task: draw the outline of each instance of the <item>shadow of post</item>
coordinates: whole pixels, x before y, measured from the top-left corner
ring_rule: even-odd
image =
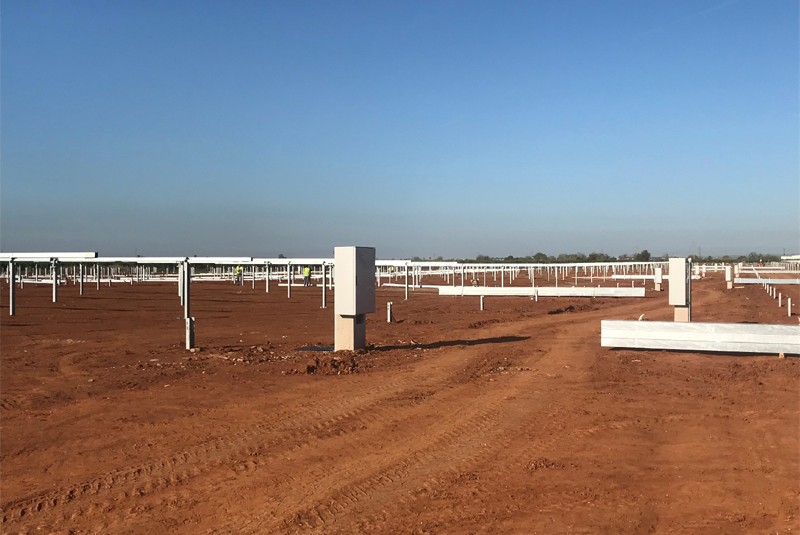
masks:
[[[443,347],[462,346],[472,346],[488,344],[495,344],[517,342],[527,340],[531,337],[515,336],[505,336],[501,337],[497,337],[472,340],[453,340],[436,342],[425,344],[417,344],[415,343],[402,345],[382,346],[373,347],[375,351],[387,351],[405,349],[434,349]]]

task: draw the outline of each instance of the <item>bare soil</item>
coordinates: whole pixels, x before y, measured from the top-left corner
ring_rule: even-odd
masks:
[[[333,345],[333,299],[321,310],[320,288],[296,288],[287,300],[286,288],[212,283],[193,284],[192,299],[200,353],[182,350],[183,327],[176,285],[164,283],[118,284],[97,290],[90,284],[81,298],[75,285],[61,287],[58,303],[50,303],[50,286],[29,284],[17,292],[17,316],[0,315],[1,495],[3,533],[342,533],[681,533],[704,534],[797,533],[800,529],[800,395],[798,358],[601,349],[600,319],[671,320],[666,292],[654,293],[649,281],[647,296],[639,299],[487,298],[483,313],[477,297],[440,297],[429,290],[414,290],[405,302],[402,288],[377,289],[377,312],[368,319],[368,349],[350,354],[300,352],[296,347]],[[693,320],[798,324],[755,284],[728,291],[719,273],[693,283]],[[396,323],[386,323],[386,301],[393,301]],[[523,274],[514,284],[531,283]]]

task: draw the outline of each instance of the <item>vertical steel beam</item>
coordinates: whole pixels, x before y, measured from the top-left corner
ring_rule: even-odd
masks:
[[[59,281],[58,277],[57,260],[51,260],[52,284],[53,284],[52,291],[52,302],[57,302],[58,292],[58,285]]]
[[[327,267],[323,262],[322,269],[322,308],[327,308],[326,291],[326,283]]]
[[[410,268],[408,264],[406,264],[405,268],[405,300],[408,300],[409,296],[409,270]]]
[[[194,326],[194,319],[191,315],[190,304],[190,294],[191,270],[188,259],[183,262],[183,268],[184,274],[183,279],[184,283],[183,288],[184,312],[186,336],[186,349],[188,350],[193,349],[195,345]]]
[[[9,295],[9,315],[14,317],[15,313],[15,265],[13,260],[10,260],[8,264]]]

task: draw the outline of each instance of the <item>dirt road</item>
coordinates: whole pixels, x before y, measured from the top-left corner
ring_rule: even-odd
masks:
[[[372,349],[321,366],[307,375],[309,360],[322,354],[296,352],[299,346],[332,344],[332,309],[320,309],[317,289],[298,289],[290,301],[281,293],[206,282],[192,291],[201,353],[187,354],[181,347],[180,307],[172,285],[151,283],[103,288],[80,298],[73,286],[62,290],[59,304],[48,303],[48,287],[26,287],[18,293],[18,316],[0,316],[2,392],[2,523],[4,533],[614,533],[797,533],[800,528],[800,394],[797,358],[612,350],[599,347],[600,319],[669,319],[665,291],[639,300],[487,298],[487,311],[479,312],[476,298],[445,298],[419,290],[405,303],[400,289],[378,289],[378,310],[367,327]],[[725,292],[721,276],[694,282],[694,320],[795,323],[757,286]],[[393,301],[398,324],[385,324],[385,301]]]

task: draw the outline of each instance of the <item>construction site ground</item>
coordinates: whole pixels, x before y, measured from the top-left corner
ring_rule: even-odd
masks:
[[[200,282],[191,286],[198,352],[185,351],[182,310],[175,283],[148,282],[87,288],[81,298],[76,284],[61,286],[58,303],[51,303],[51,286],[28,284],[17,292],[17,316],[7,315],[8,286],[3,282],[0,324],[0,486],[3,533],[191,534],[360,533],[470,534],[475,533],[711,534],[796,533],[800,530],[800,383],[797,357],[609,349],[600,346],[601,319],[672,320],[666,290],[657,294],[649,280],[645,299],[486,297],[486,310],[479,311],[479,297],[441,297],[429,289],[412,290],[406,302],[403,288],[378,288],[376,313],[368,316],[368,349],[352,353],[297,351],[304,346],[333,346],[333,291],[322,310],[320,288],[293,288],[291,300],[275,282],[267,294],[261,280],[253,290],[248,280],[243,287],[224,282]],[[693,282],[693,321],[798,324],[759,285],[726,290],[721,273]],[[595,280],[591,284],[630,286],[630,281]],[[394,323],[386,322],[386,301],[393,301]],[[514,284],[531,285],[524,274]]]

